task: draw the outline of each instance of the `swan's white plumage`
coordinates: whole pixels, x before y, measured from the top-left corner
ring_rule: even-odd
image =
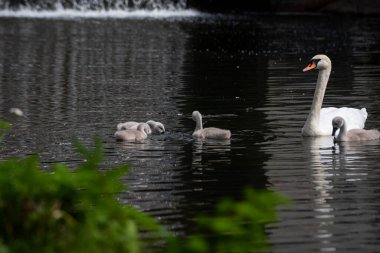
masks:
[[[360,129],[364,128],[366,119],[368,115],[365,108],[359,109],[343,107],[341,108],[331,107],[326,108],[321,109],[319,125],[318,128],[320,132],[318,135],[331,135],[332,131],[332,127],[331,123],[333,118],[339,116],[345,119],[347,127],[347,130],[354,129]]]
[[[313,69],[319,69],[318,79],[312,104],[308,117],[302,129],[302,136],[314,136],[331,135],[332,131],[332,127],[331,123],[333,118],[337,116],[343,117],[346,121],[346,126],[348,130],[353,129],[363,129],[368,115],[365,108],[359,109],[345,107],[339,108],[332,107],[322,108],[323,99],[331,71],[331,60],[325,55],[316,55],[311,60],[308,66],[303,70],[306,71]]]

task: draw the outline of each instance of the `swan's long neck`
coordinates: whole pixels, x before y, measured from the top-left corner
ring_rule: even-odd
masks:
[[[320,70],[319,73],[318,77],[315,91],[312,105],[307,120],[305,124],[305,127],[312,128],[317,128],[319,123],[321,110],[325,93],[331,70],[331,66],[330,68]]]
[[[196,117],[196,126],[195,131],[201,130],[203,129],[202,120],[202,116],[199,114],[197,114]]]

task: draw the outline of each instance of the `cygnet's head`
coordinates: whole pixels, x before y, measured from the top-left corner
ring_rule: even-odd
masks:
[[[334,117],[332,121],[332,125],[333,129],[332,136],[335,136],[335,132],[339,129],[345,124],[345,120],[342,117],[338,116],[336,117]]]
[[[193,111],[192,115],[192,119],[195,121],[197,121],[200,117],[201,119],[201,115],[199,111]]]
[[[117,125],[117,129],[118,131],[123,130],[127,130],[125,129],[124,128],[124,124],[122,123],[118,123]]]
[[[157,134],[161,134],[165,132],[165,128],[163,124],[162,123],[151,120],[150,120],[146,122],[150,127],[152,129],[153,133]]]
[[[304,72],[314,69],[320,69],[318,70],[324,69],[331,68],[331,61],[328,56],[321,54],[317,54],[319,55],[315,55],[310,61],[307,67],[304,68],[303,71]]]
[[[165,132],[165,128],[163,124],[159,122],[158,121],[155,127],[155,131],[159,132],[160,134]]]

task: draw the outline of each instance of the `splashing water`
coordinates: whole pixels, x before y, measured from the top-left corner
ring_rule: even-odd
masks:
[[[69,9],[85,11],[104,10],[142,10],[140,9],[149,10],[180,10],[186,8],[186,0],[57,0],[53,1],[45,0],[21,0],[17,1],[3,0],[0,3],[0,9],[18,10],[23,9],[28,9],[41,11],[46,10],[52,10]]]

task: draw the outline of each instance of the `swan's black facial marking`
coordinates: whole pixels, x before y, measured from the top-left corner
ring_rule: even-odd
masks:
[[[313,66],[314,64],[316,67],[321,59],[311,59],[308,64],[308,66]]]
[[[312,59],[309,64],[313,63],[317,66],[319,62],[321,59]]]
[[[319,59],[313,59],[311,60],[310,60],[307,66],[307,67],[304,68],[303,71],[304,72],[317,68],[318,62],[321,60]]]

